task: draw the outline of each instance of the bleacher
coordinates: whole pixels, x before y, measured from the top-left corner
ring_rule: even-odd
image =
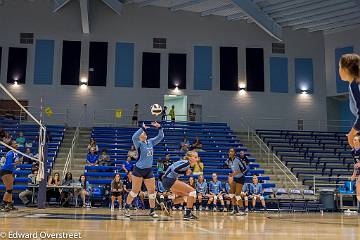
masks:
[[[314,184],[314,175],[317,189],[328,188],[336,188],[348,180],[352,173],[352,166],[353,160],[350,149],[347,143],[346,133],[340,132],[301,131],[279,130],[257,130],[256,132],[271,149],[302,182],[312,188]]]
[[[27,140],[32,142],[31,152],[34,154],[38,153],[38,142],[39,128],[37,125],[27,124],[22,124],[17,120],[11,120],[4,118],[0,118],[0,127],[12,135],[13,139],[17,137],[19,132],[23,132],[24,136]],[[61,143],[64,135],[65,127],[62,125],[49,125],[46,126],[50,141],[47,144],[47,161],[48,159],[47,167],[47,171],[50,172],[54,164]],[[21,164],[17,166],[17,170],[14,172],[15,176],[14,186],[14,190],[17,191],[23,190],[27,188],[27,184],[29,180],[27,176],[31,173],[32,164]],[[1,145],[0,148],[0,155],[1,157],[5,156],[6,152],[6,148]],[[18,150],[25,153],[25,147],[19,147]],[[6,189],[0,180],[0,190]]]
[[[167,122],[162,124],[164,131],[165,137],[154,149],[154,172],[157,178],[156,164],[156,160],[160,158],[164,158],[166,154],[171,154],[171,160],[176,161],[185,154],[180,151],[180,143],[186,135],[191,144],[198,135],[202,143],[204,152],[198,152],[205,166],[204,171],[204,178],[210,181],[212,173],[217,173],[220,181],[226,181],[231,169],[223,167],[224,163],[228,156],[228,149],[232,147],[239,151],[244,150],[251,163],[249,176],[246,177],[249,183],[252,178],[252,174],[260,175],[259,180],[264,182],[264,188],[275,187],[274,184],[268,184],[265,182],[271,179],[267,176],[264,176],[264,171],[251,155],[226,123],[207,123],[179,122],[173,123]],[[100,150],[107,149],[109,155],[115,166],[85,166],[85,172],[90,184],[97,185],[110,185],[115,171],[119,171],[124,179],[125,173],[121,171],[121,166],[126,159],[127,153],[132,144],[131,137],[138,128],[123,128],[95,127],[92,131],[91,137],[95,139]],[[154,137],[158,131],[153,128],[149,130],[149,138]],[[144,122],[148,124],[151,122]]]

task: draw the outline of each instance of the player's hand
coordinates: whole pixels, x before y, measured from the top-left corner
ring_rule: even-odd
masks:
[[[186,172],[187,177],[188,176],[191,175],[192,172],[191,169],[188,169]]]
[[[156,122],[152,122],[151,125],[157,128],[160,128],[161,126],[158,122],[154,121]]]

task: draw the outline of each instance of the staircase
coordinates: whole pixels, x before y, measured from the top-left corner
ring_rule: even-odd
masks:
[[[78,180],[80,176],[84,173],[84,167],[86,162],[87,148],[89,141],[92,128],[80,128],[79,136],[78,139],[77,146],[74,153],[74,157],[69,167],[69,170],[72,174],[74,180]],[[53,172],[58,172],[62,175],[62,174],[72,142],[76,128],[67,128],[65,132],[64,136],[53,170]],[[65,176],[60,176],[63,178]]]
[[[270,177],[270,181],[266,182],[269,183],[274,183],[276,186],[276,188],[294,188],[294,186],[287,178],[287,177],[271,159],[268,160],[267,156],[261,153],[257,144],[257,143],[252,141],[251,137],[251,135],[249,140],[248,138],[248,133],[246,132],[236,132],[236,134],[244,145],[246,146],[248,150],[255,159],[256,157],[256,162],[260,164],[261,168],[265,170],[265,175]],[[300,183],[299,185],[304,189],[309,188]]]

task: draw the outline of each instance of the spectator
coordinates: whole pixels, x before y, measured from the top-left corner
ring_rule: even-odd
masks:
[[[83,208],[90,206],[89,201],[89,199],[91,191],[91,186],[87,180],[85,175],[81,175],[79,178],[79,181],[81,185],[81,189],[77,190],[76,193],[76,198],[79,194],[82,200]],[[88,202],[86,202],[86,198],[88,198]]]
[[[132,145],[130,150],[128,152],[127,156],[131,158],[131,160],[137,160],[138,158],[138,153],[134,145]]]
[[[99,158],[99,164],[102,166],[111,166],[110,156],[107,154],[107,150],[105,149],[103,149]]]
[[[159,178],[161,178],[164,173],[165,169],[165,165],[164,162],[166,161],[159,158],[157,161],[157,174],[159,174]]]
[[[165,105],[162,112],[162,118],[161,119],[162,121],[166,121],[167,119],[167,114],[166,110],[167,112],[167,108]]]
[[[200,137],[196,137],[196,138],[193,144],[191,145],[192,149],[193,150],[198,152],[202,152],[203,151],[202,148],[202,144],[199,138]]]
[[[94,147],[93,146],[90,150],[90,153],[87,154],[87,164],[91,166],[97,166],[99,162],[99,156],[96,152]]]
[[[29,140],[27,142],[26,140],[25,147],[28,148],[32,148],[33,146],[33,141]]]
[[[133,168],[133,164],[130,162],[131,160],[130,156],[129,158],[128,156],[125,162],[122,166],[122,169],[127,173],[131,172]]]
[[[50,198],[55,198],[58,202],[60,199],[60,193],[59,188],[56,188],[56,187],[61,185],[60,174],[57,172],[53,174],[55,175],[53,176],[50,175],[48,178],[48,183],[47,188],[48,186],[47,195],[47,202],[50,202]],[[50,188],[53,187],[55,188]]]
[[[22,157],[22,163],[25,164],[32,164],[33,162],[33,160],[29,158],[30,157],[32,157],[33,157],[33,155],[30,148],[26,148],[25,153],[27,155],[28,157],[25,156]]]
[[[96,145],[96,140],[93,138],[91,138],[87,148],[89,153],[90,152],[91,148],[95,148],[95,149],[96,154],[99,150],[97,143]]]
[[[114,178],[111,183],[111,194],[112,192],[111,199],[111,211],[114,211],[114,203],[116,199],[117,199],[119,206],[119,210],[123,209],[122,208],[122,197],[124,189],[124,186],[119,173],[115,174]]]
[[[188,182],[189,185],[195,189],[196,189],[194,177],[190,176]]]
[[[225,185],[224,189],[225,193],[223,197],[224,197],[225,203],[225,207],[223,211],[226,212],[227,212],[229,208],[230,209],[231,200],[230,193],[231,185],[233,181],[233,177],[229,176],[228,175],[228,180]]]
[[[137,126],[138,126],[138,111],[139,111],[138,109],[139,105],[137,104],[135,104],[133,112],[132,121],[132,125]]]
[[[23,147],[25,146],[26,138],[24,136],[23,132],[19,132],[19,135],[16,139],[17,144],[18,142],[19,147]]]
[[[3,142],[8,145],[11,143],[12,137],[10,133],[6,132],[5,131],[5,136],[3,138]]]
[[[0,128],[0,139],[3,139],[5,137],[5,133],[6,133],[4,129],[2,128]]]
[[[170,116],[171,120],[171,122],[175,122],[175,107],[173,104],[168,115]]]
[[[202,200],[206,195],[208,191],[208,186],[204,178],[203,174],[201,174],[198,176],[198,180],[195,185],[196,187],[197,194],[198,206],[199,204],[198,208],[201,212],[203,208]]]
[[[196,112],[194,108],[194,104],[190,104],[189,115],[189,120],[193,122],[194,121],[196,121]]]
[[[247,166],[249,166],[250,162],[246,155],[245,156],[245,152],[244,151],[240,151],[239,160],[240,160]]]
[[[250,183],[245,183],[242,188],[241,197],[244,201],[245,211],[245,213],[248,213],[249,209],[248,208],[248,200],[250,193]]]
[[[25,205],[29,205],[31,202],[32,198],[36,196],[33,196],[33,192],[35,195],[35,191],[30,187],[24,191],[20,192],[19,197],[23,203]],[[37,175],[37,170],[33,171],[32,172],[32,173],[28,175],[28,177],[30,180],[29,186],[30,185],[36,185],[37,183],[36,179]]]
[[[193,175],[198,175],[203,174],[204,169],[204,165],[200,157],[197,159],[199,159],[198,162],[195,163],[193,171]]]
[[[212,203],[214,204],[213,211],[216,212],[217,210],[217,200],[219,200],[222,207],[222,209],[224,209],[223,190],[222,182],[217,179],[217,175],[218,174],[214,173],[212,175],[212,181],[209,182],[209,188],[208,201],[207,205],[208,205],[206,210],[208,210],[208,208],[211,204]]]
[[[61,198],[60,200],[62,207],[69,206],[69,204],[70,200],[73,195],[72,193],[72,189],[70,188],[62,188],[61,194]],[[71,186],[74,182],[72,178],[72,174],[69,172],[67,172],[64,179],[63,180],[61,184],[63,186]]]
[[[190,145],[188,138],[185,136],[184,136],[183,140],[180,144],[180,150],[181,152],[185,152],[189,151]]]
[[[263,184],[259,183],[258,178],[255,174],[253,177],[253,183],[250,184],[250,188],[249,195],[251,196],[252,200],[252,204],[253,210],[255,209],[256,201],[256,200],[260,201],[264,211],[265,209],[266,211],[266,206],[265,201],[263,195],[263,190],[262,185]]]

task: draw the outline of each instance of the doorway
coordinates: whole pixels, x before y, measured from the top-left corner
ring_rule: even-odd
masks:
[[[187,107],[187,96],[168,95],[164,95],[164,106],[168,107],[167,108],[167,114],[169,114],[171,107],[174,106],[175,108],[175,120],[178,121],[187,121],[187,112],[188,114]],[[167,119],[168,120],[170,120],[169,115]]]

